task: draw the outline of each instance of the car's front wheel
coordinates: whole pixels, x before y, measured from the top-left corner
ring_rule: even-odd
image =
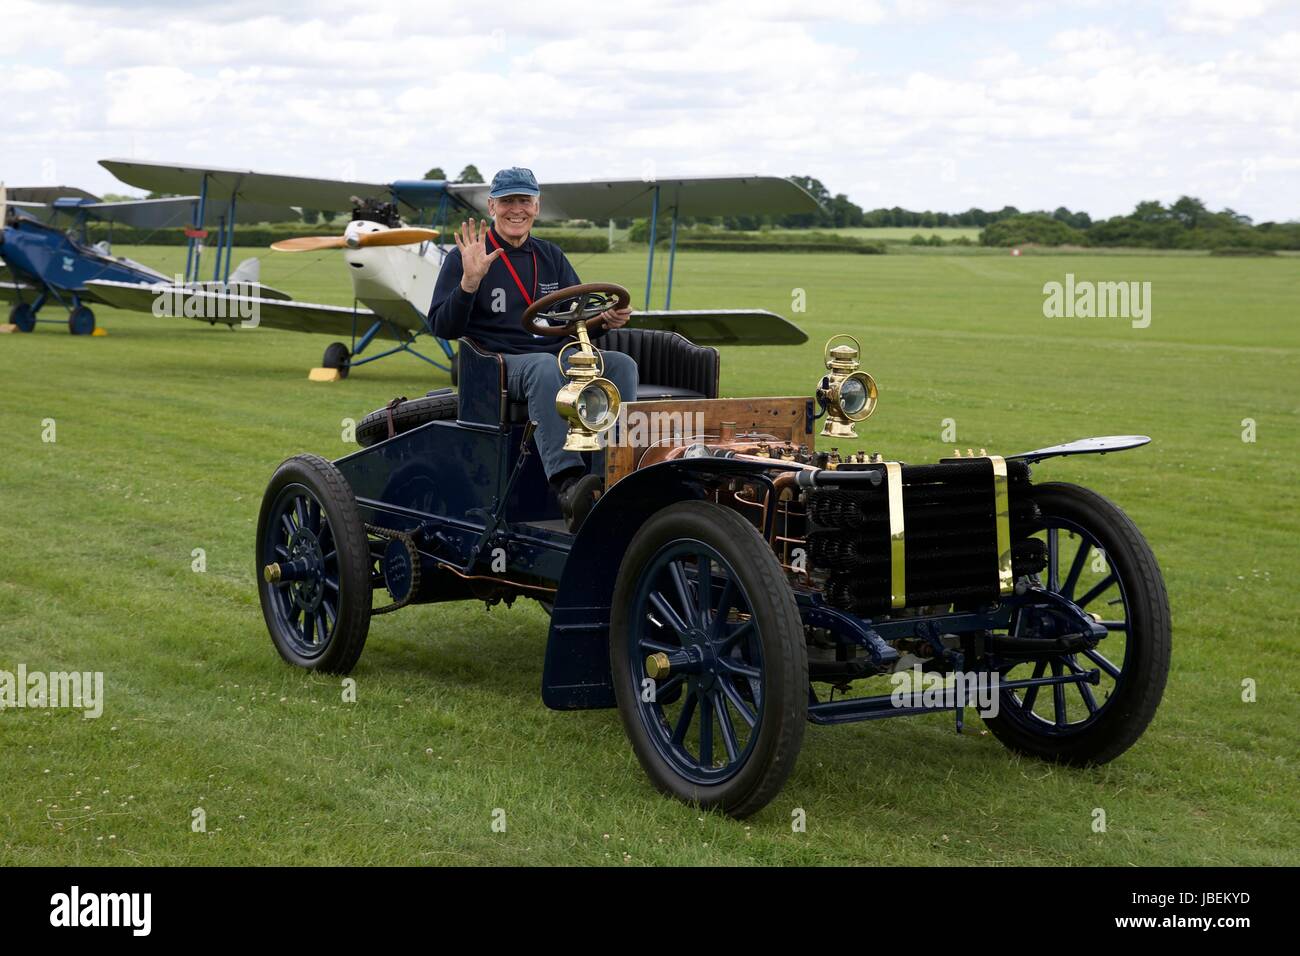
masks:
[[[1050,483],[1036,486],[1033,494],[1043,516],[1036,536],[1044,541],[1047,564],[1038,585],[1071,601],[1106,627],[1107,637],[1082,652],[1041,657],[1009,666],[1000,675],[1004,681],[1075,675],[1090,678],[1072,683],[1000,689],[998,714],[984,718],[989,730],[1013,751],[1074,766],[1107,763],[1132,746],[1151,722],[1163,693],[1170,664],[1171,646],[1170,610],[1161,572],[1151,549],[1133,522],[1114,504],[1097,493],[1072,484]]]
[[[792,595],[776,556],[754,527],[733,511],[709,502],[682,502],[658,512],[635,535],[620,566],[611,613],[610,659],[619,711],[633,749],[655,787],[673,796],[743,818],[765,806],[783,786],[797,759],[807,717],[808,671],[802,624]]]

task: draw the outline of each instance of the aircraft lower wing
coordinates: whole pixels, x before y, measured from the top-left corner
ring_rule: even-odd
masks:
[[[776,313],[759,309],[717,310],[664,310],[633,311],[628,327],[678,332],[699,345],[797,345],[808,341],[808,337],[800,328]]]
[[[256,315],[258,326],[293,331],[327,334],[343,337],[362,334],[379,316],[372,310],[268,298],[232,295],[189,287],[150,285],[97,280],[87,283],[88,295],[115,307],[158,315],[183,317],[210,323],[240,324]],[[799,345],[809,340],[800,328],[774,312],[758,309],[714,310],[653,310],[632,312],[631,327],[677,332],[700,345]],[[388,316],[379,336],[407,343],[413,339],[411,327],[419,328],[423,319],[409,303],[398,303],[406,306],[407,314]],[[156,310],[160,294],[166,298]]]
[[[17,304],[21,302],[31,302],[39,296],[41,289],[26,283],[17,283],[6,281],[0,281],[0,300]]]
[[[256,322],[256,326],[292,331],[328,334],[343,338],[363,334],[379,316],[369,309],[344,307],[287,300],[225,294],[188,287],[152,285],[96,280],[86,284],[98,298],[111,306],[134,311],[148,312],[162,317],[177,316],[204,322],[232,325]],[[386,321],[378,335],[406,343],[412,339],[410,331]]]

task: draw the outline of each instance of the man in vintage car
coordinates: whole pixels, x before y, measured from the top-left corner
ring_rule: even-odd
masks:
[[[445,258],[435,287],[430,313],[436,335],[450,341],[467,335],[481,348],[499,353],[505,362],[509,398],[527,403],[530,418],[536,423],[535,439],[544,469],[571,530],[577,530],[600,492],[600,478],[589,474],[581,454],[564,450],[567,424],[555,408],[556,393],[567,381],[555,359],[565,339],[533,335],[522,327],[523,312],[539,297],[581,283],[573,267],[559,246],[530,234],[540,210],[540,188],[531,170],[514,167],[498,171],[491,181],[487,207],[493,223],[465,221],[454,235],[456,246]],[[635,362],[626,353],[604,351],[604,375],[616,385],[621,395],[635,398],[639,376]],[[597,343],[605,330],[624,326],[630,317],[631,308],[609,309],[600,316],[603,321],[592,335]]]

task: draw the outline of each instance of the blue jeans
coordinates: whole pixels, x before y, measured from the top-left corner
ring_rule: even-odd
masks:
[[[554,353],[537,352],[518,354],[502,354],[506,367],[508,395],[511,400],[526,402],[530,418],[537,423],[534,438],[548,479],[563,471],[576,467],[587,467],[580,453],[565,451],[563,447],[569,426],[555,408],[555,395],[569,381],[560,370]],[[600,354],[604,362],[604,377],[616,384],[623,402],[636,401],[638,372],[635,361],[625,353],[601,350]]]

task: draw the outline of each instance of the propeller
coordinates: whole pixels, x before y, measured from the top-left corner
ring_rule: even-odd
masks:
[[[0,182],[0,227],[4,226],[7,212],[7,190],[3,182]]]
[[[404,227],[360,234],[354,237],[340,236],[306,236],[281,240],[272,244],[271,249],[284,252],[301,252],[327,249],[360,248],[406,245],[434,240],[439,236],[439,231],[423,228]]]
[[[311,251],[322,249],[346,248],[347,244],[345,239],[341,236],[334,237],[326,236],[302,236],[278,241],[270,245],[271,250],[287,252],[296,252]]]

